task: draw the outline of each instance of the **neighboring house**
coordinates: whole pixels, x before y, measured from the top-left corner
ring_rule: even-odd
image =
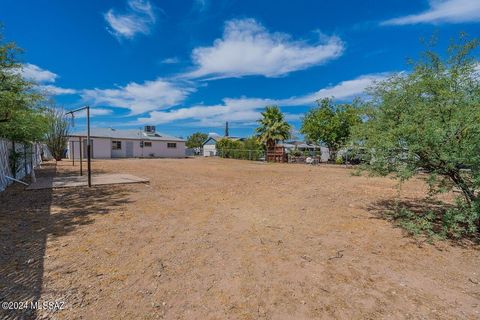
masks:
[[[329,160],[330,154],[330,153],[328,148],[323,146],[312,144],[308,144],[302,141],[287,141],[287,142],[277,144],[284,147],[287,153],[290,153],[294,151],[292,150],[297,150],[307,154],[310,155],[317,155],[320,153],[322,162],[326,162]]]
[[[115,158],[129,158],[152,157],[178,158],[185,157],[185,140],[175,137],[166,135],[156,132],[154,126],[145,126],[144,130],[119,130],[111,128],[93,128],[90,133],[92,148],[92,158],[96,159]],[[69,138],[68,149],[68,156],[71,160],[72,156],[76,159],[80,157],[80,138],[82,141],[82,157],[86,158],[86,142],[87,132],[81,132],[79,133],[72,133]]]
[[[203,144],[203,156],[207,157],[210,156],[216,156],[217,154],[216,144],[219,139],[221,139],[221,137],[216,137],[210,136]]]

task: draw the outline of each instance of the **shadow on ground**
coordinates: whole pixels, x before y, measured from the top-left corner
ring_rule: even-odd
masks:
[[[385,219],[385,218],[390,219],[392,218],[392,213],[400,208],[404,208],[414,213],[419,214],[423,214],[426,212],[431,212],[435,213],[439,215],[443,214],[448,208],[452,208],[452,205],[441,201],[430,199],[404,199],[400,200],[396,199],[381,200],[373,203],[368,207],[368,210],[378,217]]]
[[[94,215],[108,214],[115,208],[128,202],[128,187],[122,186],[99,186],[92,188],[83,187],[59,189],[54,190],[49,189],[25,191],[23,186],[15,184],[0,194],[0,302],[13,302],[36,301],[40,299],[44,269],[44,259],[47,237],[58,237],[63,236],[83,225],[94,222]],[[0,307],[0,319],[34,319],[36,315],[35,310],[30,309],[18,310],[5,310]],[[56,165],[48,164],[36,172],[38,177],[56,175]],[[56,208],[53,213],[52,207]]]

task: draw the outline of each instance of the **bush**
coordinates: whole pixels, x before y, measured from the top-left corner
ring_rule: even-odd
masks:
[[[470,238],[480,242],[480,235],[477,230],[476,225],[476,221],[480,216],[479,206],[469,207],[464,201],[458,200],[456,205],[444,210],[436,212],[433,210],[427,210],[421,213],[414,212],[402,206],[398,206],[389,214],[396,224],[405,230],[410,234],[414,236],[424,236],[431,240],[438,239],[452,239],[457,240],[463,238]]]
[[[477,232],[477,228],[476,224],[480,217],[480,207],[478,203],[476,203],[472,206],[468,206],[464,201],[458,200],[456,207],[446,210],[446,211],[442,218],[443,222],[443,229],[446,235],[451,238],[458,238],[475,236]]]
[[[291,155],[297,157],[298,157],[302,155],[302,152],[301,151],[297,149],[293,149],[291,152]]]
[[[234,140],[227,138],[222,139],[217,142],[216,147],[218,150],[218,154],[220,157],[227,158],[239,159],[250,160],[258,160],[262,157],[264,152],[263,147],[254,136],[253,138],[248,138],[243,141],[238,140]]]

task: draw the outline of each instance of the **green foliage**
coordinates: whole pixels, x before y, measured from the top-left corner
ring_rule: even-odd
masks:
[[[462,36],[459,44],[452,44],[445,59],[430,50],[425,53],[423,59],[413,65],[413,71],[409,73],[401,73],[375,85],[371,91],[373,100],[365,105],[365,122],[356,128],[355,138],[364,149],[372,151],[368,161],[367,169],[374,173],[384,175],[392,173],[399,179],[404,180],[410,178],[420,170],[427,172],[431,193],[447,192],[455,188],[463,193],[463,205],[458,207],[459,212],[463,212],[471,218],[476,220],[477,228],[480,224],[476,211],[479,205],[478,191],[480,186],[480,88],[479,75],[476,69],[478,62],[471,53],[479,45],[477,40],[470,41]],[[447,216],[454,216],[458,218],[458,214],[451,213]],[[448,221],[453,220],[445,216]]]
[[[243,141],[242,140],[243,145],[243,149],[247,150],[251,150],[262,151],[263,149],[263,145],[259,142],[258,138],[254,137],[249,137],[251,138],[248,138]]]
[[[425,212],[427,213],[419,214],[415,213],[405,208],[401,207],[392,213],[392,216],[398,225],[404,229],[410,234],[414,236],[426,236],[430,239],[441,238],[445,238],[445,233],[442,232],[442,230],[435,229],[435,223],[436,215],[430,211]]]
[[[229,158],[251,160],[259,160],[263,153],[263,146],[256,137],[246,138],[244,141],[237,140],[233,140],[228,138],[224,138],[218,141],[216,145],[218,152],[220,157]]]
[[[480,218],[480,207],[477,201],[472,206],[468,206],[465,201],[461,201],[457,198],[457,204],[454,208],[449,208],[442,217],[442,223],[445,235],[452,238],[459,238],[467,236],[474,236],[477,232],[477,224]]]
[[[216,149],[220,151],[220,156],[226,158],[234,158],[235,151],[241,150],[243,146],[242,142],[238,140],[234,140],[229,138],[223,138],[216,142]]]
[[[9,162],[9,166],[13,175],[14,178],[16,178],[19,167],[19,166],[22,162],[23,157],[23,153],[17,151],[13,149],[12,149],[9,154],[9,159],[8,157]]]
[[[204,142],[208,139],[208,134],[203,133],[199,132],[196,132],[191,135],[187,137],[186,146],[188,148],[195,148],[202,147]]]
[[[267,106],[263,112],[261,113],[262,117],[258,122],[260,126],[256,128],[256,133],[260,143],[267,145],[269,147],[273,146],[276,142],[288,139],[290,136],[291,126],[285,121],[283,113],[280,110],[278,106]]]
[[[52,155],[57,161],[61,160],[65,149],[67,147],[69,131],[69,122],[65,115],[64,111],[52,104],[46,111],[46,118],[48,126],[48,130],[45,136],[45,141]]]
[[[331,153],[331,158],[336,159],[336,152],[349,140],[352,127],[360,123],[361,119],[356,106],[357,102],[353,104],[343,104],[335,105],[331,99],[325,98],[317,101],[318,107],[310,110],[303,119],[300,132],[305,135],[306,140],[319,144],[323,142],[328,146]]]
[[[0,137],[6,138],[18,142],[28,142],[42,139],[46,131],[45,118],[41,104],[43,96],[34,90],[34,84],[22,78],[21,72],[22,66],[18,60],[18,56],[22,51],[13,42],[7,43],[3,43],[3,37],[0,33]]]
[[[296,148],[294,149],[290,152],[291,156],[298,157],[304,155],[301,153],[303,152],[298,149]]]
[[[362,170],[361,170],[358,168],[354,169],[352,172],[351,170],[351,175],[354,176],[361,176],[362,174]]]
[[[421,213],[412,211],[405,207],[399,206],[393,211],[389,212],[389,216],[394,220],[396,224],[404,229],[410,234],[416,236],[425,236],[431,240],[438,239],[459,239],[467,237],[472,238],[478,237],[478,233],[476,223],[480,216],[480,211],[477,204],[471,207],[467,206],[465,201],[457,201],[457,205],[438,211],[429,210]]]

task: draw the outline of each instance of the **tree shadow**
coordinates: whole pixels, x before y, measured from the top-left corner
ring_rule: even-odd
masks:
[[[131,189],[124,185],[112,185],[96,186],[92,188],[84,187],[57,189],[47,189],[26,191],[22,185],[14,184],[0,194],[0,302],[11,302],[38,301],[41,294],[44,270],[44,259],[47,237],[61,237],[84,225],[93,223],[96,215],[110,214],[116,208],[129,202],[128,195]],[[0,307],[0,319],[33,319],[37,316],[35,310],[28,308],[21,310],[6,310]],[[42,169],[36,171],[39,178],[57,174],[55,165],[44,165]]]
[[[393,224],[393,226],[400,228],[406,232],[410,236],[415,237],[416,241],[420,240],[429,241],[436,239],[441,239],[448,240],[451,244],[464,247],[474,245],[479,243],[478,235],[469,237],[455,238],[450,237],[445,233],[443,216],[447,210],[455,208],[453,204],[438,200],[429,198],[420,199],[418,198],[406,198],[402,199],[385,199],[374,202],[367,206],[367,210],[377,219],[387,220]]]

